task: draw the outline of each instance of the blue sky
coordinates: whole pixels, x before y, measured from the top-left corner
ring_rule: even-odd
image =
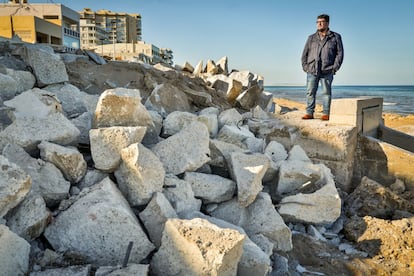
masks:
[[[345,55],[343,66],[335,77],[334,84],[362,85],[367,84],[414,84],[414,0],[408,0],[266,0],[247,1],[241,0],[137,0],[57,0],[51,1],[29,0],[30,3],[40,2],[59,3],[78,11],[86,7],[93,10],[106,9],[116,12],[138,13],[142,14],[143,41],[174,50],[174,64],[182,65],[186,60],[194,66],[201,60],[205,62],[209,59],[216,61],[226,55],[229,59],[229,69],[249,70],[264,77],[265,85],[304,85],[305,75],[301,68],[300,58],[307,36],[316,31],[316,15],[327,12],[331,17],[330,28],[342,35]]]

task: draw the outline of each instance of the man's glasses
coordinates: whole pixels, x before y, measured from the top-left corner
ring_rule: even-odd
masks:
[[[321,21],[316,21],[316,24],[322,23],[320,24],[325,23],[328,21],[324,20],[319,20]]]

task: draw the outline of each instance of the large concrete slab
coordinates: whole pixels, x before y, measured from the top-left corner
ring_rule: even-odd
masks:
[[[354,98],[333,99],[331,105],[330,122],[334,122],[336,124],[340,124],[356,126],[358,130],[358,133],[362,133],[368,135],[376,136],[376,130],[380,124],[382,119],[383,102],[383,98],[379,97],[360,97]]]

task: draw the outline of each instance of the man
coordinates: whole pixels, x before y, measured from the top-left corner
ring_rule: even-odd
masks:
[[[307,74],[307,86],[306,103],[307,101],[306,113],[301,119],[313,119],[315,107],[316,98],[319,82],[321,83],[323,100],[323,114],[320,120],[329,120],[331,100],[331,92],[333,77],[335,73],[339,70],[343,61],[344,50],[340,34],[334,32],[329,29],[329,15],[325,14],[317,16],[316,26],[317,24],[317,32],[309,36],[305,45],[302,55],[302,65],[303,69]]]

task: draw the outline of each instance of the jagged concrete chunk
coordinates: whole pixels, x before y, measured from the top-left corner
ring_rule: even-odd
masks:
[[[263,110],[261,107],[262,106],[256,105],[251,111],[252,115],[252,119],[255,120],[255,119],[260,120],[267,120],[272,119],[272,116],[268,112]]]
[[[263,151],[265,147],[265,141],[263,138],[249,137],[246,139],[245,139],[243,143],[244,143],[249,151],[253,153],[263,153]]]
[[[32,89],[36,81],[36,80],[32,73],[26,71],[16,70],[5,68],[5,72],[0,74],[0,90],[2,91],[2,95],[0,97],[4,100],[8,100],[12,98],[17,94],[19,94],[27,90]]]
[[[217,208],[211,212],[210,212],[213,217],[219,218],[239,226],[243,228],[247,233],[248,235],[253,237],[259,234],[261,234],[269,239],[273,243],[275,251],[276,250],[288,251],[292,249],[292,235],[290,229],[287,227],[282,218],[273,206],[270,196],[266,193],[258,193],[256,200],[246,208],[243,208],[235,199],[219,204]]]
[[[49,222],[51,214],[49,210],[46,208],[46,204],[43,198],[39,195],[34,195],[28,197],[21,203],[15,208],[7,214],[7,224],[13,232],[17,234],[21,237],[29,241],[33,240],[40,236],[43,232]]]
[[[105,173],[99,170],[92,169],[88,169],[88,170],[83,179],[78,183],[77,187],[80,189],[86,188],[92,186],[97,183],[102,181],[104,178],[108,177],[108,173]]]
[[[218,115],[219,129],[220,129],[225,125],[236,125],[243,120],[243,118],[241,114],[235,108],[231,108],[223,111]]]
[[[225,97],[229,103],[233,105],[235,103],[236,99],[240,94],[243,88],[242,83],[232,78],[228,77],[224,75],[213,75],[206,80],[211,83],[212,83],[212,87],[221,92],[225,95]]]
[[[86,98],[88,97],[86,93],[81,91],[75,86],[68,83],[67,84],[51,85],[46,87],[39,91],[36,91],[36,93],[44,93],[47,91],[58,99],[62,106],[62,109],[65,115],[69,118],[74,118],[88,111],[89,111]]]
[[[176,218],[178,217],[175,211],[168,200],[162,193],[156,192],[147,206],[139,215],[139,216],[148,232],[151,240],[156,246],[158,248],[160,247],[162,234],[164,227],[165,222],[170,218]]]
[[[4,216],[11,209],[17,206],[24,198],[29,192],[31,187],[32,183],[31,177],[27,174],[19,167],[15,164],[11,162],[6,158],[2,155],[0,155],[0,218]]]
[[[37,150],[37,146],[42,140],[47,141],[62,145],[66,145],[70,144],[78,139],[80,132],[62,113],[53,113],[44,118],[31,117],[29,118],[18,118],[10,125],[0,132],[0,139],[11,143],[15,143],[19,145],[29,152]]]
[[[185,211],[199,211],[201,206],[201,200],[195,198],[194,193],[191,187],[191,184],[172,175],[167,175],[165,179],[165,187],[163,193],[169,201],[177,213]]]
[[[241,71],[235,71],[233,72],[228,76],[242,83],[244,89],[251,87],[253,79],[254,79],[254,74],[249,71],[245,70]]]
[[[281,164],[288,156],[287,152],[285,148],[282,144],[275,141],[270,141],[265,148],[264,153],[269,159],[270,161],[270,165],[263,178],[263,182],[274,181],[276,178]]]
[[[93,114],[90,112],[86,112],[70,120],[73,124],[80,132],[79,136],[77,140],[77,144],[90,145],[90,140],[89,131],[91,130],[92,126],[92,122]]]
[[[149,112],[152,118],[153,124],[152,126],[147,126],[147,130],[142,142],[145,145],[153,145],[159,142],[160,138],[161,131],[163,126],[163,120],[162,116],[155,111],[151,110],[147,111]]]
[[[0,224],[0,270],[2,275],[26,275],[29,271],[29,264],[30,244],[25,240],[9,230],[7,226]]]
[[[282,144],[275,141],[270,141],[267,145],[265,149],[264,154],[269,157],[270,160],[275,163],[277,168],[280,166],[280,162],[287,159],[289,157],[285,148]]]
[[[243,149],[238,146],[229,143],[214,139],[213,139],[211,140],[210,141],[210,154],[211,162],[210,160],[208,164],[209,164],[221,167],[227,167],[227,160],[229,159],[232,152],[243,152],[247,151]]]
[[[209,59],[208,61],[207,59],[206,69],[205,67],[205,72],[213,75],[218,73],[219,72],[219,68],[218,68],[213,60]]]
[[[194,68],[190,63],[186,61],[183,65],[182,67],[182,71],[186,71],[187,72],[192,73],[194,72]]]
[[[183,127],[187,126],[197,119],[197,115],[193,114],[189,112],[179,111],[174,111],[167,115],[163,122],[163,127],[162,132],[163,136],[167,137],[173,135],[177,133],[183,129]]]
[[[80,181],[86,173],[87,169],[87,164],[79,150],[75,148],[71,148],[62,146],[44,141],[43,141],[37,146],[40,150],[40,154],[43,160],[50,162],[60,169],[67,180],[73,183],[76,183]]]
[[[236,183],[229,179],[216,175],[208,174],[193,172],[186,172],[184,178],[184,180],[190,183],[194,192],[195,197],[202,199],[204,204],[211,203],[218,203],[229,200],[233,197],[236,189]]]
[[[141,142],[146,132],[146,127],[109,127],[107,128],[91,129],[89,133],[91,150],[92,157],[96,168],[106,172],[112,172],[117,169],[121,161],[121,150],[132,144]]]
[[[337,191],[333,177],[329,169],[325,165],[321,164],[322,169],[322,176],[318,185],[323,185],[321,188],[312,193],[305,194],[301,193],[291,196],[284,197],[280,203],[279,212],[286,222],[296,222],[307,223],[317,225],[321,225],[334,223],[339,217],[341,213],[341,200]]]
[[[228,73],[228,58],[227,56],[223,56],[223,57],[219,59],[216,63],[216,64],[219,68],[220,75],[221,74],[227,75]]]
[[[193,70],[193,75],[196,76],[200,76],[201,74],[202,72],[203,74],[203,60],[200,60],[195,67],[194,72]]]
[[[115,172],[119,187],[122,192],[128,201],[133,206],[137,206],[147,204],[155,192],[161,192],[164,184],[165,171],[162,164],[156,155],[140,143],[135,143],[126,148],[121,151],[121,157],[122,161],[119,167]]]
[[[290,151],[289,152],[288,160],[291,161],[296,161],[311,162],[310,158],[308,156],[304,150],[300,145],[294,145]]]
[[[16,95],[17,91],[17,82],[12,77],[5,74],[0,73],[0,88],[2,92],[0,96],[0,100],[1,98],[3,101],[11,99]]]
[[[249,236],[253,236],[258,234],[262,234],[274,243],[274,250],[288,251],[291,250],[293,246],[292,241],[292,234],[290,230],[274,207],[269,194],[263,192],[258,194],[256,199],[248,208],[248,220],[241,226],[245,229]]]
[[[270,264],[270,256],[273,250],[273,242],[271,245],[270,253],[267,254],[263,251],[247,236],[246,237],[243,247],[243,253],[238,264],[237,275],[249,276],[252,275],[268,275],[271,269]],[[207,220],[211,223],[216,225],[222,228],[227,228],[237,230],[240,234],[247,235],[243,228],[236,225],[230,223],[224,220],[209,216],[197,211],[192,211],[190,212],[186,212],[180,213],[180,218],[185,219],[190,219],[199,218]]]
[[[109,178],[105,178],[104,180],[88,189],[84,189],[71,206],[59,214],[46,229],[44,233],[45,236],[55,251],[72,253],[82,257],[85,262],[95,265],[116,265],[121,264],[124,258],[129,242],[134,242],[130,256],[130,262],[135,263],[141,262],[154,248],[153,244],[150,242],[142,229],[135,215],[122,195],[115,185]]]
[[[207,126],[211,138],[212,138],[216,137],[218,133],[218,120],[217,113],[216,115],[212,109],[210,113],[208,110],[210,109],[205,109],[201,111],[197,119],[199,121],[203,123]]]
[[[167,173],[171,173],[175,175],[188,171],[194,171],[199,168],[210,160],[209,156],[210,152],[209,147],[209,135],[207,127],[203,124],[199,122],[192,122],[191,124],[185,127],[178,133],[155,145],[152,150],[160,159],[164,166]]]
[[[310,162],[306,161],[290,161],[288,160],[281,163],[279,174],[277,189],[277,193],[284,194],[294,192],[299,192],[308,185],[314,184],[318,182],[321,178],[323,173],[323,168],[318,164],[314,164]]]
[[[55,54],[52,47],[45,45],[27,44],[24,46],[25,50],[24,60],[33,68],[33,72],[36,78],[38,86],[42,87],[46,85],[58,83],[67,82],[69,79],[68,75],[66,71],[65,65],[58,54]]]
[[[10,100],[4,102],[4,105],[14,108],[13,112],[16,118],[36,117],[39,118],[47,118],[48,115],[55,113],[62,113],[62,107],[60,103],[57,98],[55,98],[53,94],[49,93],[38,88],[34,88],[24,92]]]
[[[268,256],[270,256],[273,254],[274,244],[272,241],[261,233],[257,233],[259,234],[254,234],[248,237]]]
[[[245,207],[249,206],[255,199],[257,195],[263,188],[262,183],[262,179],[269,166],[269,160],[265,155],[261,154],[248,154],[237,152],[235,152],[230,155],[229,163],[230,161],[230,174],[235,181],[237,185],[237,195],[239,204]]]
[[[243,251],[243,247],[245,236],[234,230],[220,228],[206,220],[197,218],[190,220],[170,219],[166,222],[162,240],[162,244],[159,250],[154,256],[151,263],[151,267],[154,271],[156,275],[237,275],[237,266]]]
[[[236,99],[237,103],[243,108],[247,110],[251,109],[257,105],[260,98],[261,93],[263,92],[263,88],[262,88],[257,85],[255,85],[242,92]]]
[[[151,116],[144,106],[142,105],[141,100],[140,91],[136,89],[117,88],[113,89],[109,89],[102,93],[97,104],[94,116],[93,124],[93,128],[117,126],[149,126],[153,125]]]
[[[62,172],[54,165],[50,162],[46,162],[40,159],[33,158],[20,146],[13,144],[7,144],[3,151],[3,155],[11,161],[22,168],[32,179],[32,186],[30,191],[30,195],[34,194],[35,195],[40,194],[44,199],[48,207],[49,206],[53,206],[58,204],[62,200],[66,198],[69,192],[70,186],[70,182],[64,179]]]
[[[244,127],[239,127],[235,125],[224,125],[220,130],[217,136],[218,140],[233,144],[245,149],[247,148],[245,141],[248,138],[252,138],[256,137],[254,135],[248,128]]]
[[[183,111],[192,112],[190,102],[187,95],[182,91],[176,87],[169,83],[164,83],[158,85],[155,87],[145,103],[145,106],[150,110],[155,110],[164,117],[165,117],[170,113],[174,111]]]

